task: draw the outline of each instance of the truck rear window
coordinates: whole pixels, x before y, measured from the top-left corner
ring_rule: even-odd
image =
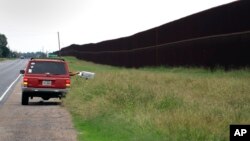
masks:
[[[28,73],[31,74],[44,74],[46,73],[58,75],[62,75],[66,74],[65,64],[61,62],[31,62],[28,69]]]

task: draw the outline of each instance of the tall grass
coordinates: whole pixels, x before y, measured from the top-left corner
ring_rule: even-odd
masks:
[[[153,141],[178,141],[189,140],[224,141],[229,140],[229,124],[250,124],[250,71],[247,69],[226,72],[219,70],[212,72],[208,70],[197,68],[190,69],[184,68],[165,68],[161,67],[157,68],[129,69],[110,67],[111,66],[98,65],[74,59],[76,58],[67,57],[71,71],[83,70],[96,72],[96,77],[92,80],[85,80],[79,77],[73,77],[71,90],[63,102],[73,115],[75,127],[77,127],[79,140],[90,141]]]

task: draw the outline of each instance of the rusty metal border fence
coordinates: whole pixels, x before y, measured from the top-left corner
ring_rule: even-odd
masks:
[[[141,32],[131,36],[102,42],[94,44],[76,45],[72,45],[61,50],[61,54],[64,55],[76,56],[77,58],[102,64],[126,67],[135,67],[135,68],[147,66],[199,66],[213,68],[217,66],[223,67],[226,69],[241,67],[245,67],[250,65],[250,14],[250,1],[237,1],[232,3],[218,7],[199,13],[187,17],[161,26]]]
[[[61,52],[64,55],[68,55],[77,57],[77,58],[102,64],[106,64],[110,65],[126,67],[135,67],[135,68],[147,66],[199,66],[213,68],[217,66],[223,67],[226,69],[230,68],[245,67],[250,65],[250,31],[245,31],[247,32],[243,32],[204,37],[198,38],[179,41],[160,45],[134,49],[129,50],[111,51],[100,51],[96,52],[92,51],[79,51],[71,48]]]

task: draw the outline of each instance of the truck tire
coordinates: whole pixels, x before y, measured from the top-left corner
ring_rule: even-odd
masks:
[[[22,105],[28,105],[29,99],[29,95],[27,93],[23,92],[22,93]]]

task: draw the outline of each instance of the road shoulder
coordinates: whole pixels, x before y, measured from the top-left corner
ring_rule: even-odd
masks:
[[[73,127],[71,116],[67,110],[60,105],[60,101],[56,99],[51,100],[43,102],[38,98],[31,100],[29,105],[25,106],[21,106],[21,89],[20,85],[21,81],[19,81],[13,89],[14,89],[4,104],[0,106],[0,139],[6,141],[35,141],[33,140],[40,141],[45,141],[43,140],[50,141],[75,141],[77,137],[75,129]]]

